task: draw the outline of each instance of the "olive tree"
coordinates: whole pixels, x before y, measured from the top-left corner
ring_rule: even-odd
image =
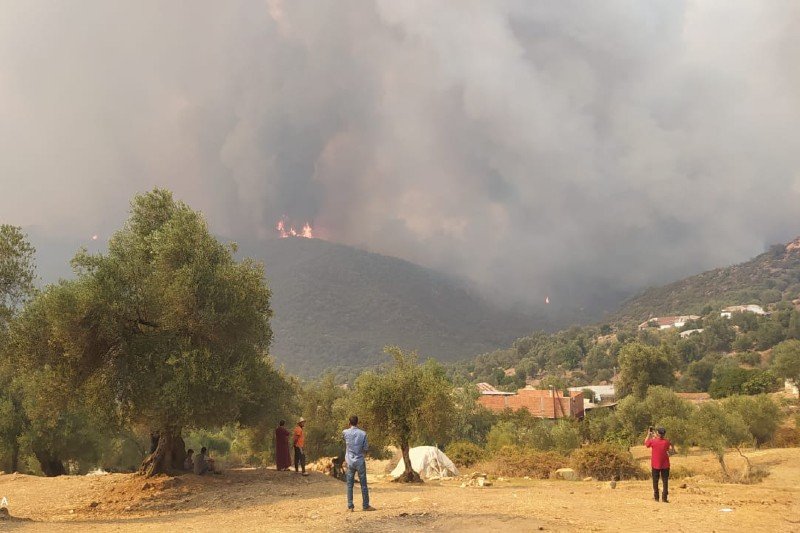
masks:
[[[400,448],[406,469],[398,481],[420,481],[419,474],[412,469],[409,452],[412,441],[442,441],[447,438],[455,410],[452,385],[447,379],[441,366],[432,360],[419,366],[416,352],[404,353],[400,348],[391,346],[384,350],[393,357],[394,365],[385,372],[369,371],[362,374],[356,381],[351,405],[358,406],[369,430],[392,441]]]
[[[20,308],[34,293],[35,266],[34,261],[35,250],[20,228],[6,224],[0,224],[0,455],[8,455],[10,471],[17,471],[19,467],[20,444],[19,440],[26,423],[23,411],[21,393],[14,383],[14,356],[9,346],[8,330],[9,324],[18,313]]]
[[[267,354],[271,338],[269,292],[264,280],[263,267],[249,260],[235,261],[235,246],[222,245],[210,232],[202,215],[174,199],[169,191],[159,189],[133,198],[128,222],[111,237],[107,253],[92,255],[83,250],[72,260],[76,277],[53,295],[65,311],[64,316],[51,315],[53,326],[42,335],[56,340],[53,353],[30,351],[31,360],[43,356],[61,359],[61,379],[72,384],[88,410],[117,418],[121,424],[147,427],[158,436],[156,450],[144,459],[140,471],[148,476],[178,467],[183,462],[184,444],[180,432],[186,428],[208,428],[237,423],[249,424],[264,416],[279,400],[276,393],[285,390],[283,377],[274,370]],[[34,327],[26,341],[34,345],[42,339]],[[101,402],[110,408],[100,409]]]

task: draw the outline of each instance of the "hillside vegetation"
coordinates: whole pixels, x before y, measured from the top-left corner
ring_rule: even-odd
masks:
[[[274,313],[271,322],[274,336],[271,354],[290,371],[305,376],[315,376],[334,368],[350,374],[352,369],[379,364],[387,360],[382,348],[389,344],[417,350],[423,355],[445,361],[467,358],[507,344],[526,332],[552,328],[545,318],[502,310],[488,302],[465,282],[449,276],[402,260],[316,239],[290,238],[270,241],[257,245],[241,245],[241,255],[264,261],[269,286],[273,293],[272,302]]]
[[[664,287],[651,289],[627,303],[613,324],[574,327],[554,333],[538,332],[516,339],[510,346],[480,355],[472,360],[449,364],[450,374],[458,379],[476,382],[483,381],[511,391],[528,383],[546,386],[563,387],[610,381],[620,369],[620,352],[628,345],[651,347],[668,362],[665,372],[669,379],[647,383],[668,385],[685,392],[709,392],[717,396],[771,391],[779,387],[778,377],[792,377],[774,366],[772,348],[786,342],[794,343],[800,337],[800,238],[785,246],[780,245],[746,263],[697,275]],[[656,328],[637,329],[638,324],[651,317],[695,313],[700,317],[681,326],[660,331]],[[723,305],[761,303],[770,314],[736,313],[730,320],[719,316]],[[689,330],[699,330],[685,339],[679,333]]]
[[[648,317],[683,314],[703,314],[704,309],[751,303],[766,305],[800,296],[800,237],[786,245],[773,245],[769,251],[741,264],[712,270],[663,286],[648,289],[624,303],[620,310],[612,316],[612,320],[620,323],[645,321]]]

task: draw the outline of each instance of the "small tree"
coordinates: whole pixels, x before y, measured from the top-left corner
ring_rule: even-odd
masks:
[[[319,381],[307,384],[300,390],[300,403],[302,414],[309,422],[305,429],[305,452],[312,461],[324,456],[337,456],[343,451],[342,433],[343,421],[347,419],[347,414],[339,412],[338,408],[347,394],[346,390],[336,384],[333,374],[328,373]]]
[[[772,353],[773,367],[775,374],[782,378],[794,379],[795,383],[800,383],[800,340],[793,339],[784,341],[775,346]]]
[[[719,402],[707,402],[700,405],[693,413],[691,420],[693,439],[698,445],[712,452],[719,462],[723,476],[726,480],[731,478],[724,459],[725,450],[733,446],[748,463],[748,473],[749,471],[749,460],[741,453],[740,446],[749,441],[751,437],[746,424],[740,415],[727,411]]]
[[[771,440],[777,429],[783,417],[780,407],[766,395],[757,396],[732,396],[723,401],[724,410],[739,415],[746,425],[755,445],[759,446]]]
[[[663,349],[646,345],[639,342],[634,342],[625,345],[620,351],[618,358],[620,370],[617,388],[619,396],[625,396],[632,393],[638,397],[644,397],[650,385],[660,385],[671,386],[674,382],[673,365],[668,354]]]
[[[417,352],[405,353],[398,347],[390,346],[384,350],[394,358],[394,365],[386,372],[365,371],[356,381],[353,404],[363,410],[365,425],[368,429],[388,438],[397,444],[402,453],[405,470],[399,481],[421,481],[419,475],[412,468],[409,452],[411,443],[418,440],[443,441],[447,438],[455,409],[452,386],[445,376],[442,367],[433,361],[429,361],[422,365],[417,364]]]

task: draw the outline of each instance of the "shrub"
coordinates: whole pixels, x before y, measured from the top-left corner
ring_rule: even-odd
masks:
[[[498,475],[514,477],[528,476],[539,479],[547,479],[551,472],[567,466],[568,462],[566,457],[554,452],[545,452],[513,446],[502,447],[493,457],[494,474]]]
[[[485,454],[484,450],[479,446],[473,443],[465,441],[458,441],[448,445],[445,453],[458,467],[468,467],[481,460]]]
[[[643,473],[634,460],[630,453],[610,443],[598,443],[588,445],[575,451],[572,455],[572,467],[583,476],[590,476],[600,480],[625,479],[639,478],[643,477]]]
[[[487,436],[487,448],[491,451],[496,451],[506,446],[512,446],[517,444],[518,440],[519,431],[514,423],[509,421],[500,421],[492,427]]]
[[[777,448],[781,448],[800,447],[800,428],[785,427],[781,427],[776,430],[770,443],[770,446]]]

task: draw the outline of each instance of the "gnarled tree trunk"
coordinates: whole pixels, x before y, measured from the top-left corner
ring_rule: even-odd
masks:
[[[66,470],[62,461],[56,457],[54,457],[49,454],[42,452],[36,452],[34,453],[39,463],[42,471],[46,477],[54,477],[64,475],[66,474]]]
[[[173,428],[168,428],[160,431],[158,443],[154,452],[145,457],[139,469],[138,473],[147,477],[151,477],[158,474],[167,474],[173,471],[182,469],[185,456],[185,444],[180,435],[180,430]]]
[[[721,454],[717,453],[716,455],[722,471],[723,475],[723,478],[726,482],[729,478],[730,480],[730,475],[726,465],[724,461],[724,452]]]
[[[405,469],[402,475],[394,480],[397,482],[416,482],[421,483],[422,481],[418,473],[413,470],[410,458],[409,450],[410,450],[409,442],[404,439],[401,443],[401,450]]]

